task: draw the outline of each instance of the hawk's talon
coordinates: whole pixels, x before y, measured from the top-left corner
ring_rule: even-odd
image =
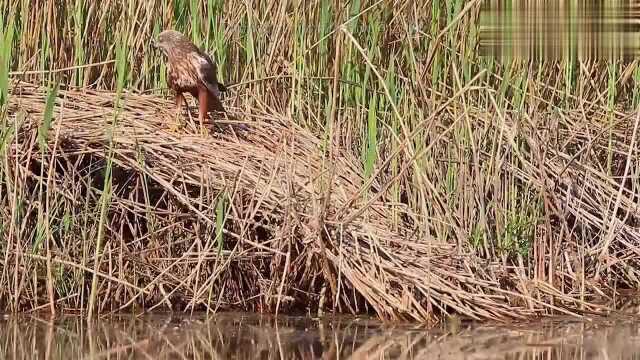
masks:
[[[176,133],[184,127],[184,124],[180,121],[181,115],[178,111],[174,117],[174,121],[173,123],[168,129],[169,132]]]
[[[168,129],[169,132],[174,133],[178,133],[179,131],[182,127],[180,123],[173,123]]]

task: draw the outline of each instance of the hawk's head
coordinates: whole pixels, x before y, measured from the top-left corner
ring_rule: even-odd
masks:
[[[161,32],[158,36],[157,40],[152,40],[152,45],[156,48],[160,49],[166,56],[170,49],[178,44],[189,41],[184,35],[177,31],[173,30],[166,30]]]

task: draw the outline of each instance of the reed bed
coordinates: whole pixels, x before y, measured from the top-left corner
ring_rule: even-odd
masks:
[[[0,308],[12,311],[41,309],[104,312],[136,307],[216,310],[226,308],[280,312],[374,312],[383,318],[433,321],[453,312],[479,319],[510,319],[555,313],[581,315],[615,310],[621,295],[638,288],[638,161],[637,62],[498,62],[475,55],[479,1],[356,1],[346,2],[134,1],[98,6],[80,1],[41,1],[30,7],[28,1],[0,0],[4,16],[0,25],[0,113],[1,147]],[[148,39],[169,26],[184,32],[219,61],[219,76],[232,90],[224,103],[231,111],[202,137],[183,112],[184,127],[176,133],[166,131],[174,119],[172,102],[166,97],[163,59],[148,48]]]
[[[189,121],[180,134],[166,130],[174,119],[170,103],[151,95],[123,94],[120,108],[116,108],[117,93],[59,89],[53,99],[46,88],[19,82],[12,88],[8,109],[13,125],[5,135],[5,159],[15,159],[5,167],[6,200],[24,202],[15,206],[5,206],[3,217],[16,225],[4,228],[5,247],[3,296],[11,308],[38,308],[50,301],[40,286],[48,283],[53,298],[69,307],[83,309],[95,291],[98,311],[120,310],[135,303],[152,309],[161,306],[212,310],[237,307],[270,311],[321,310],[326,306],[342,312],[374,311],[383,318],[431,321],[438,314],[454,312],[478,319],[520,318],[551,310],[570,312],[598,309],[584,297],[609,290],[577,275],[575,258],[557,277],[561,285],[556,287],[524,277],[524,266],[514,268],[485,261],[455,245],[430,237],[416,236],[420,217],[403,204],[394,204],[385,190],[400,182],[399,177],[368,183],[362,177],[362,163],[334,140],[323,146],[322,140],[285,117],[259,108],[233,112],[234,117],[246,119],[241,125],[221,122],[204,137]],[[589,193],[588,185],[596,191],[592,197],[572,195],[575,184],[556,176],[556,191],[548,191],[549,210],[564,211],[585,227],[602,226],[591,208],[615,197],[617,189],[597,180],[597,171],[580,188]],[[567,167],[567,178],[580,179],[568,156],[549,154],[542,169],[524,159],[520,169],[504,165],[500,171],[551,190],[549,172]],[[43,141],[40,121],[49,110],[55,119]],[[618,241],[636,242],[632,231],[621,225]],[[636,206],[622,192],[617,203],[620,209]],[[633,279],[635,266],[628,266],[618,279]],[[559,255],[570,261],[578,249],[564,248]],[[96,290],[89,290],[85,283],[94,275],[98,278]],[[621,254],[630,265],[634,260],[632,248]],[[49,267],[50,276],[39,279],[43,267]],[[399,224],[392,221],[395,211],[404,220]],[[102,247],[93,240],[105,238]],[[554,303],[538,300],[553,297]],[[47,248],[46,257],[37,254]],[[510,138],[509,126],[504,136]]]
[[[341,311],[375,311],[382,317],[430,320],[432,304],[443,310],[450,307],[475,318],[509,316],[510,308],[492,272],[481,276],[468,268],[471,264],[454,247],[431,238],[417,238],[410,224],[399,227],[392,222],[394,210],[409,220],[413,215],[401,204],[393,205],[378,183],[367,184],[362,177],[362,164],[334,141],[329,145],[331,157],[325,157],[321,140],[288,119],[266,111],[235,112],[246,120],[241,129],[204,136],[166,131],[174,117],[167,102],[148,95],[127,95],[122,98],[123,108],[115,115],[116,94],[91,91],[59,90],[52,109],[56,116],[43,151],[39,149],[37,120],[47,111],[46,88],[20,83],[13,88],[8,112],[24,119],[15,122],[15,132],[7,137],[7,158],[22,159],[7,170],[7,186],[13,194],[24,193],[26,214],[3,214],[22,223],[30,221],[32,213],[47,217],[49,229],[39,234],[29,234],[27,229],[8,229],[7,237],[15,239],[7,245],[5,264],[15,264],[27,276],[44,261],[53,262],[66,279],[69,269],[82,282],[82,272],[91,271],[99,276],[100,309],[116,309],[152,296],[147,306],[154,307],[178,299],[191,307],[213,309],[237,304],[250,308],[316,307],[325,301]],[[106,226],[107,242],[95,257],[86,257],[88,243],[73,236],[76,228],[88,238],[97,238],[101,222],[89,227],[79,219],[83,209],[100,209],[105,183],[104,167],[110,160],[112,164]],[[8,285],[5,294],[14,306],[38,307],[39,303],[21,304],[22,294],[39,291],[21,281]],[[49,259],[38,257],[22,246],[41,247],[45,242],[54,248]],[[80,309],[88,295],[76,293],[70,302]],[[43,202],[53,211],[43,215]],[[36,245],[23,242],[35,235]],[[46,175],[31,169],[51,169]],[[368,188],[369,199],[360,196]]]

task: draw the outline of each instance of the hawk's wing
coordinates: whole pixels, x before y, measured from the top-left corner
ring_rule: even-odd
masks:
[[[199,79],[209,92],[209,109],[212,110],[225,111],[220,100],[220,89],[218,86],[218,81],[216,78],[216,66],[209,56],[205,54],[194,52],[190,53],[192,62],[195,66],[197,74]]]
[[[220,99],[220,91],[219,84],[216,77],[216,65],[207,54],[201,53],[193,52],[189,54],[192,58],[194,65],[197,64],[196,69],[199,80],[205,85],[208,90],[210,95],[209,100],[211,110],[225,111]]]
[[[227,91],[227,90],[226,86],[221,83],[222,82],[217,81],[216,72],[217,74],[217,66],[216,62],[212,60],[210,56],[206,53],[202,52],[203,55],[208,61],[212,66],[212,74],[219,91]]]

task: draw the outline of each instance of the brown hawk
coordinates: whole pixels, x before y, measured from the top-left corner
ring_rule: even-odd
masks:
[[[199,120],[202,131],[205,117],[211,111],[225,111],[219,95],[221,91],[226,91],[226,87],[217,81],[216,75],[217,69],[216,63],[204,52],[192,43],[189,39],[179,32],[174,30],[165,30],[159,34],[157,40],[152,40],[152,46],[159,49],[167,58],[167,82],[169,87],[175,91],[175,101],[177,108],[177,117],[186,103],[183,93],[189,93],[199,101]]]

